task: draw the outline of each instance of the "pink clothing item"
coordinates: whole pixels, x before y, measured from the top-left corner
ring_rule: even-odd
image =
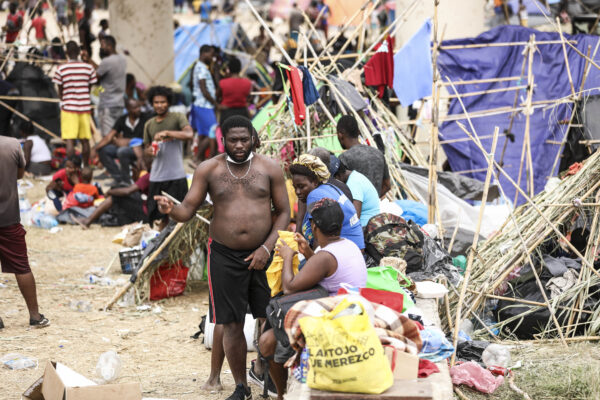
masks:
[[[363,256],[360,250],[356,244],[348,239],[342,238],[341,240],[331,243],[318,251],[325,251],[333,255],[337,259],[338,266],[335,272],[330,276],[323,279],[319,284],[329,291],[330,296],[336,295],[343,282],[351,286],[361,288],[365,287],[367,278],[366,264]]]
[[[450,370],[453,385],[465,384],[481,392],[490,394],[494,392],[497,388],[503,384],[504,380],[504,376],[495,376],[489,371],[481,367],[478,363],[471,361],[453,366]]]

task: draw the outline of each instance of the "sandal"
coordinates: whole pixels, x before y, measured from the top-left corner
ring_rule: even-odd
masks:
[[[35,328],[42,328],[46,327],[50,325],[50,321],[42,314],[40,314],[40,318],[41,319],[37,320],[30,319],[30,323],[29,321],[30,326],[34,327]]]

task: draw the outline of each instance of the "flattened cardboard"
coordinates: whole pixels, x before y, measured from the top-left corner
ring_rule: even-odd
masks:
[[[394,380],[406,380],[417,379],[418,373],[419,358],[415,355],[400,351],[394,351],[394,348],[390,346],[384,346],[384,350],[392,369]],[[395,356],[394,363],[392,361]]]

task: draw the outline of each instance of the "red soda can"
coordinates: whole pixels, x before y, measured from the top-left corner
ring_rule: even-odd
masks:
[[[151,144],[152,150],[153,155],[156,156],[159,150],[159,143],[155,141],[154,140]]]

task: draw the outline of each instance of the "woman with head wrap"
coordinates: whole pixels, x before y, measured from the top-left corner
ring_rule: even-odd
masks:
[[[344,218],[340,236],[352,241],[357,245],[360,250],[364,249],[364,237],[359,218],[352,202],[336,187],[326,182],[330,179],[330,173],[326,165],[317,157],[305,154],[299,157],[290,167],[290,172],[292,176],[292,180],[297,197],[301,201],[305,201],[308,206],[324,198],[330,198],[335,199],[342,209]],[[303,235],[312,247],[314,239],[310,223],[311,213],[307,211],[302,221],[301,230]]]

